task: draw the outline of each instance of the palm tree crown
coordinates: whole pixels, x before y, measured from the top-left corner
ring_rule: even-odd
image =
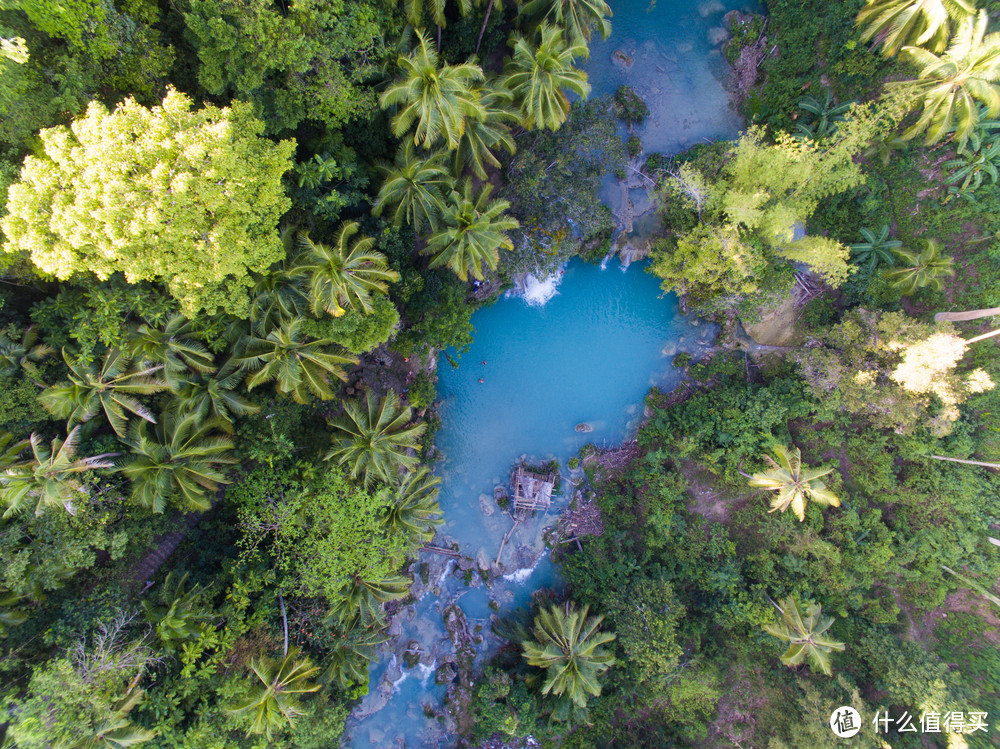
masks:
[[[65,440],[54,439],[48,447],[37,434],[32,434],[29,441],[32,454],[28,460],[21,462],[11,462],[27,445],[21,442],[9,447],[10,435],[5,435],[0,442],[0,447],[3,451],[2,462],[6,464],[0,475],[0,499],[8,506],[2,517],[6,518],[25,512],[33,502],[36,515],[40,515],[49,507],[59,507],[72,514],[77,514],[73,501],[87,495],[89,491],[77,475],[97,469],[109,469],[114,467],[114,462],[108,459],[116,454],[108,453],[86,458],[74,458],[79,438],[79,425],[69,432]]]
[[[752,475],[749,485],[777,493],[772,499],[770,512],[779,511],[783,512],[791,507],[798,519],[803,522],[807,500],[830,506],[839,506],[840,502],[839,498],[827,489],[824,483],[818,479],[832,472],[833,468],[823,469],[806,469],[801,465],[801,450],[778,445],[773,448],[777,461],[767,455],[763,457],[772,470]]]
[[[353,243],[349,242],[359,231],[358,222],[345,222],[341,226],[332,245],[315,243],[306,234],[300,234],[299,242],[302,253],[296,260],[294,272],[307,276],[313,313],[317,315],[323,310],[336,317],[342,316],[348,307],[367,313],[372,312],[371,297],[372,292],[386,294],[389,283],[399,280],[399,274],[389,268],[385,256],[374,248],[374,239],[359,236]]]
[[[195,328],[191,321],[178,313],[168,318],[162,329],[142,322],[131,331],[126,346],[129,355],[139,361],[155,364],[163,364],[168,375],[175,378],[189,372],[211,372],[215,370],[214,359],[203,344],[192,338]]]
[[[966,0],[869,0],[857,17],[857,25],[866,27],[862,34],[862,40],[866,42],[872,39],[882,46],[883,53],[889,56],[895,55],[903,45],[919,46],[938,53],[944,50],[951,35],[953,24],[959,24],[975,12],[975,4]]]
[[[86,422],[102,410],[117,435],[124,438],[128,412],[150,422],[155,422],[155,416],[134,396],[150,394],[168,389],[168,383],[154,375],[163,368],[163,364],[135,369],[131,367],[131,359],[116,348],[107,352],[101,366],[71,360],[64,350],[64,356],[68,369],[69,384],[60,384],[48,388],[39,395],[39,400],[45,408],[58,417],[68,419],[67,428]]]
[[[943,256],[941,252],[941,243],[932,239],[922,239],[922,248],[919,252],[905,251],[896,251],[904,266],[888,272],[888,276],[903,295],[911,295],[921,288],[927,287],[935,291],[941,291],[944,285],[943,278],[955,276],[954,262],[952,256]]]
[[[376,579],[369,579],[362,577],[355,577],[345,582],[340,598],[333,604],[328,615],[329,621],[339,623],[342,627],[352,622],[358,622],[365,626],[382,626],[384,622],[383,603],[406,597],[412,582],[411,578],[398,574],[393,574],[384,578]]]
[[[50,346],[43,343],[38,343],[38,332],[34,325],[24,331],[20,339],[11,338],[6,330],[0,333],[0,374],[7,376],[12,376],[23,370],[33,378],[38,379],[37,363],[49,356],[55,350]]]
[[[321,686],[308,681],[320,670],[306,658],[298,660],[298,650],[293,648],[280,660],[263,657],[252,661],[251,668],[257,679],[247,696],[229,711],[235,714],[247,714],[251,715],[250,734],[265,734],[269,740],[273,730],[286,724],[291,726],[303,712],[299,705],[299,695],[318,691]]]
[[[592,28],[596,26],[602,38],[607,39],[611,32],[611,24],[608,19],[613,15],[608,4],[603,0],[531,0],[521,10],[524,15],[558,26],[565,29],[567,38],[575,44],[586,44],[590,41]]]
[[[367,486],[377,480],[392,484],[400,468],[414,468],[418,460],[407,451],[419,449],[418,439],[425,429],[425,424],[410,424],[411,411],[409,407],[401,408],[395,392],[390,390],[381,400],[369,390],[364,404],[352,400],[345,403],[345,415],[329,422],[334,429],[332,446],[324,458],[350,467],[352,477],[363,475]]]
[[[823,617],[821,605],[807,601],[804,612],[795,598],[788,596],[777,607],[782,617],[779,621],[763,626],[766,632],[789,643],[789,647],[780,658],[782,663],[790,667],[800,665],[807,658],[812,668],[828,676],[832,674],[829,654],[833,651],[844,651],[845,645],[826,636],[825,633],[835,621],[832,617]]]
[[[522,36],[515,37],[513,57],[508,67],[507,85],[519,102],[522,120],[527,129],[549,128],[556,131],[567,118],[570,110],[570,104],[563,89],[568,89],[584,99],[590,91],[586,73],[573,67],[574,60],[579,57],[586,57],[588,53],[586,45],[580,41],[569,45],[564,39],[562,29],[544,23],[540,29],[539,40],[536,46]]]
[[[467,118],[483,119],[484,114],[478,95],[471,84],[483,80],[483,73],[480,67],[472,64],[450,65],[439,65],[438,55],[431,42],[422,32],[418,32],[418,48],[410,56],[402,56],[397,60],[403,76],[390,85],[380,98],[381,107],[399,109],[391,122],[396,137],[403,137],[414,125],[413,143],[429,149],[443,139],[448,148],[458,148]]]
[[[406,534],[414,546],[428,542],[434,537],[434,527],[442,523],[440,507],[437,500],[441,479],[433,476],[425,466],[417,470],[408,472],[396,490],[393,502],[387,509],[384,522],[388,528]]]
[[[518,114],[509,106],[514,96],[506,88],[506,81],[498,80],[492,87],[484,89],[479,93],[484,112],[484,118],[480,120],[469,119],[459,147],[453,153],[453,173],[459,177],[463,169],[468,167],[481,179],[487,179],[486,164],[498,169],[501,164],[492,151],[502,148],[512,155],[515,150],[515,144],[510,132],[510,124],[518,122]]]
[[[199,375],[184,381],[176,391],[176,408],[183,413],[194,413],[200,421],[215,419],[227,431],[231,431],[231,424],[235,416],[243,416],[258,412],[261,408],[234,390],[240,383],[243,378],[242,372],[228,369],[214,376]]]
[[[154,430],[145,422],[137,422],[128,441],[132,451],[122,467],[122,473],[132,481],[132,496],[137,503],[155,513],[162,513],[169,503],[176,503],[185,509],[203,511],[211,506],[211,495],[223,484],[228,482],[220,466],[239,462],[231,455],[232,439],[217,432],[223,426],[215,420],[202,420],[194,413],[180,414],[171,409],[163,413]]]
[[[532,637],[522,643],[522,655],[529,665],[546,670],[546,677],[541,693],[563,697],[579,708],[585,708],[590,696],[597,696],[602,692],[598,677],[615,663],[614,657],[602,647],[616,638],[614,634],[598,631],[604,616],[588,616],[589,610],[586,605],[578,609],[575,604],[567,603],[565,607],[554,605],[540,610],[534,621]]]
[[[387,206],[395,206],[392,215],[393,223],[398,226],[405,220],[415,231],[420,231],[425,224],[432,229],[436,228],[438,218],[444,209],[444,195],[451,192],[454,182],[445,165],[445,155],[439,151],[427,156],[415,154],[413,142],[406,141],[396,156],[394,167],[384,169],[386,175],[373,208],[374,215],[381,215]]]
[[[243,342],[244,355],[234,358],[235,363],[251,372],[246,376],[246,386],[248,390],[274,380],[276,392],[283,395],[290,395],[298,403],[308,403],[310,393],[323,400],[332,399],[334,392],[330,383],[331,376],[346,381],[343,365],[356,364],[358,360],[354,357],[336,352],[332,347],[335,342],[331,339],[308,340],[302,332],[302,319],[295,319],[271,330],[264,337],[248,336]]]
[[[903,139],[909,139],[926,132],[925,143],[935,144],[952,132],[961,146],[966,143],[979,121],[981,102],[988,117],[995,117],[1000,111],[1000,88],[996,85],[1000,76],[1000,33],[986,34],[988,19],[985,9],[964,21],[945,52],[940,56],[920,47],[908,46],[902,50],[920,69],[917,81],[892,84],[897,86],[912,87],[915,101],[922,101],[923,112],[917,122],[903,133]]]
[[[487,183],[477,197],[473,197],[471,180],[465,180],[461,193],[453,192],[442,218],[442,228],[429,237],[424,252],[433,256],[429,264],[431,268],[446,266],[452,269],[463,281],[468,279],[470,273],[477,279],[484,279],[482,267],[484,263],[491,269],[496,269],[499,261],[499,248],[513,250],[513,244],[506,232],[519,227],[518,222],[504,213],[511,206],[507,200],[489,200],[492,188]]]
[[[249,320],[254,331],[262,334],[296,318],[308,314],[309,305],[306,295],[301,287],[300,279],[288,270],[283,268],[278,268],[259,276],[251,290],[251,296]],[[282,232],[282,238],[288,257],[293,253],[293,234],[289,229]]]

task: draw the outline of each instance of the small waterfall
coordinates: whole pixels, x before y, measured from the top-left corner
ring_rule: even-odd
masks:
[[[558,293],[558,286],[561,280],[563,271],[559,269],[558,273],[554,273],[540,280],[532,274],[525,274],[519,281],[520,292],[526,303],[530,306],[543,306]]]
[[[539,564],[547,555],[547,551],[539,555],[538,557],[530,567],[522,568],[508,574],[503,575],[503,579],[517,584],[523,584],[533,573]]]
[[[434,675],[437,664],[436,658],[431,664],[427,665],[419,662],[417,668],[420,674],[419,680],[420,680],[421,687],[426,687],[429,679]]]

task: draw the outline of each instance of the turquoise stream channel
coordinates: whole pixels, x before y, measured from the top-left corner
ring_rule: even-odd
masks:
[[[442,619],[446,607],[456,602],[466,614],[470,633],[478,637],[477,668],[500,644],[490,631],[491,618],[528,604],[536,590],[561,584],[543,543],[542,533],[568,501],[573,487],[566,479],[550,510],[517,527],[500,558],[502,573],[487,589],[475,571],[477,558],[488,568],[512,522],[493,502],[493,487],[509,485],[511,468],[520,460],[560,462],[563,476],[576,482],[582,477],[565,466],[583,445],[615,446],[631,436],[643,415],[643,398],[652,385],[670,390],[681,378],[670,362],[679,351],[699,355],[712,341],[715,329],[679,315],[675,297],[662,295],[656,278],[645,272],[644,262],[625,269],[614,259],[604,268],[574,260],[563,269],[556,295],[543,306],[529,306],[521,297],[509,296],[474,314],[475,343],[452,367],[443,355],[438,362],[441,425],[436,444],[443,457],[434,471],[443,478],[439,500],[445,520],[435,544],[457,544],[473,573],[464,575],[458,560],[424,552],[413,567],[415,600],[392,621],[393,642],[370,668],[370,691],[349,720],[344,745],[356,749],[383,749],[454,746],[455,739],[432,713],[440,713],[446,687],[435,683],[435,674],[453,653]],[[702,139],[732,138],[740,128],[724,87],[725,67],[720,51],[726,10],[754,8],[754,3],[671,0],[612,2],[614,31],[608,41],[595,41],[587,68],[595,95],[611,94],[620,84],[632,85],[650,106],[651,117],[638,132],[647,151],[675,152]],[[631,66],[621,65],[617,49],[632,60]],[[639,208],[640,191],[632,190],[632,200]],[[588,424],[590,432],[577,432],[577,424]]]

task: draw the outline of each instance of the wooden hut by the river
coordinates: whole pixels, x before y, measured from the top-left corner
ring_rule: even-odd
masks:
[[[518,466],[512,474],[511,483],[513,494],[513,507],[515,519],[523,519],[535,511],[544,511],[549,508],[555,484],[555,477],[554,473],[541,474],[526,470],[523,466]]]

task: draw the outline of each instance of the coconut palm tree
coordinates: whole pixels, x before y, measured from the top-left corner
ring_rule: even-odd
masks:
[[[106,351],[103,363],[98,367],[96,363],[89,364],[71,360],[64,349],[63,353],[68,369],[68,382],[49,387],[39,395],[39,401],[53,415],[67,419],[67,428],[89,421],[102,409],[118,437],[124,437],[128,412],[150,422],[155,422],[155,417],[135,396],[146,395],[169,389],[168,383],[156,375],[164,366],[160,365],[131,368],[131,359],[118,349]]]
[[[850,251],[852,259],[857,265],[867,266],[868,271],[873,271],[880,265],[894,267],[896,258],[893,251],[903,246],[901,240],[889,240],[889,226],[885,224],[876,232],[866,227],[859,230],[865,240],[864,242],[850,245]]]
[[[213,620],[213,616],[200,605],[205,588],[197,586],[188,591],[184,590],[188,576],[187,572],[178,579],[172,570],[164,581],[155,604],[148,600],[143,600],[142,604],[146,618],[155,631],[164,649],[169,653],[173,653],[187,641],[198,639],[206,626]]]
[[[380,101],[382,108],[397,110],[392,122],[393,133],[402,139],[414,126],[413,143],[430,149],[443,140],[447,148],[457,148],[468,118],[481,119],[485,116],[473,83],[483,81],[483,72],[479,66],[467,63],[453,66],[439,63],[438,55],[430,41],[422,32],[418,32],[418,47],[409,56],[401,56],[398,60],[402,75],[381,94]]]
[[[175,407],[182,413],[194,413],[202,422],[214,418],[227,431],[231,431],[231,425],[235,417],[257,413],[260,408],[234,390],[244,377],[241,371],[226,368],[216,376],[198,375],[183,382],[176,389]]]
[[[135,689],[123,699],[114,704],[104,717],[89,725],[85,733],[71,743],[57,743],[58,749],[122,749],[148,742],[157,736],[157,731],[136,726],[128,720],[128,713],[143,699],[145,692],[141,689]]]
[[[425,424],[409,424],[412,412],[409,407],[402,408],[394,391],[390,391],[380,399],[369,390],[364,404],[354,400],[344,403],[345,415],[329,422],[334,430],[331,449],[326,453],[325,460],[333,460],[350,468],[352,477],[364,476],[365,485],[370,486],[377,480],[392,484],[401,468],[413,469],[419,460],[407,451],[419,449],[418,438],[424,433]]]
[[[145,322],[135,326],[129,331],[125,346],[126,353],[134,360],[152,365],[163,364],[168,379],[176,379],[189,372],[207,373],[215,371],[214,358],[203,344],[192,337],[196,327],[188,319],[178,313],[168,317],[161,329]]]
[[[881,44],[883,54],[890,56],[895,55],[903,45],[911,45],[925,48],[934,52],[942,52],[946,47],[955,27],[975,13],[975,3],[968,0],[869,0],[857,17],[857,26],[865,26],[861,39],[866,42],[874,39],[876,44]]]
[[[127,443],[131,448],[131,453],[122,466],[121,471],[132,483],[132,497],[140,505],[158,514],[163,512],[168,504],[175,504],[186,510],[205,511],[211,506],[211,494],[228,482],[221,466],[239,462],[231,455],[232,439],[218,432],[224,427],[215,419],[202,420],[194,413],[181,414],[175,409],[169,409],[162,413],[158,423],[153,427],[143,421],[134,425]]]
[[[750,476],[750,486],[776,492],[771,501],[770,512],[779,511],[783,512],[791,507],[798,519],[803,522],[807,500],[823,505],[839,507],[840,499],[828,490],[820,478],[832,472],[833,468],[823,469],[807,469],[801,465],[801,451],[798,447],[790,449],[782,445],[776,445],[773,449],[777,461],[767,455],[763,456],[770,470]]]
[[[417,470],[408,472],[403,480],[395,491],[392,504],[387,507],[384,522],[391,531],[406,534],[413,546],[429,542],[434,537],[434,527],[442,523],[441,512],[437,499],[441,479],[432,475],[426,467],[422,467]]]
[[[571,106],[563,89],[569,90],[585,99],[590,91],[586,73],[573,67],[574,59],[586,57],[589,52],[584,42],[567,44],[560,28],[546,23],[541,26],[537,45],[520,35],[513,40],[513,56],[507,67],[506,84],[519,104],[522,123],[528,130],[544,128],[557,130],[568,117]]]
[[[45,359],[55,351],[52,347],[43,343],[38,343],[38,333],[35,326],[31,326],[24,331],[19,340],[10,337],[10,330],[0,331],[0,375],[10,377],[23,370],[34,380],[41,380],[37,369],[37,363]]]
[[[286,268],[278,267],[258,277],[251,289],[251,296],[249,318],[253,330],[258,333],[271,330],[299,317],[307,316],[309,309],[309,301],[303,288],[302,278],[295,275]],[[286,255],[290,257],[293,253],[292,232],[287,230],[282,232],[282,238],[285,245]]]
[[[349,243],[359,230],[359,223],[351,221],[342,224],[332,245],[315,243],[305,234],[299,234],[300,254],[296,260],[293,273],[306,277],[313,314],[318,316],[322,310],[336,317],[343,316],[346,306],[365,313],[372,312],[371,295],[374,291],[383,294],[387,293],[389,283],[398,281],[400,275],[389,268],[385,256],[373,248],[375,240],[362,236]]]
[[[538,23],[545,22],[565,29],[566,38],[574,44],[589,44],[592,28],[596,27],[603,39],[607,39],[611,31],[611,24],[609,18],[613,15],[609,5],[603,0],[531,0],[523,6],[521,13]]]
[[[500,163],[492,151],[502,148],[512,155],[516,151],[509,125],[518,121],[518,115],[510,106],[513,96],[505,87],[505,81],[499,79],[490,87],[480,90],[480,98],[485,114],[482,120],[469,120],[459,146],[453,153],[453,173],[458,177],[467,166],[482,180],[487,179],[486,164],[499,169]]]
[[[513,244],[506,232],[518,227],[518,222],[504,213],[511,206],[507,200],[489,200],[492,189],[491,185],[484,185],[478,196],[474,197],[471,181],[465,180],[461,194],[453,191],[442,217],[442,228],[429,237],[423,252],[432,256],[430,268],[447,266],[463,281],[467,280],[470,273],[477,279],[484,279],[482,267],[484,263],[491,269],[496,269],[499,261],[499,248],[513,250]]]
[[[616,662],[614,656],[602,647],[615,639],[616,635],[598,630],[604,616],[588,616],[588,607],[577,608],[576,604],[568,602],[564,606],[554,605],[541,609],[535,618],[531,638],[522,641],[522,656],[529,665],[546,670],[542,693],[562,698],[578,708],[585,708],[589,698],[601,694],[599,676]]]
[[[890,271],[888,276],[903,295],[911,295],[921,288],[929,288],[935,291],[942,291],[944,284],[944,278],[954,276],[955,272],[953,257],[941,255],[941,244],[933,239],[923,239],[920,252],[904,251],[897,251],[903,267]]]
[[[991,118],[1000,114],[1000,88],[996,85],[1000,76],[1000,33],[986,34],[988,19],[986,11],[982,9],[978,15],[964,21],[944,53],[940,56],[919,47],[907,46],[902,51],[919,69],[918,80],[890,84],[912,90],[914,103],[921,102],[923,110],[917,122],[902,133],[905,140],[925,132],[925,142],[930,145],[938,142],[953,131],[960,146],[965,144],[979,122],[981,109]]]
[[[247,391],[267,382],[275,382],[275,390],[282,395],[290,395],[297,403],[307,403],[311,394],[323,400],[332,399],[334,392],[330,383],[331,378],[346,380],[344,365],[357,363],[357,358],[332,349],[336,342],[331,339],[308,340],[302,332],[302,319],[295,319],[267,332],[266,336],[247,336],[242,343],[243,355],[234,357],[233,363],[248,371],[246,378]]]
[[[291,726],[303,712],[299,703],[300,695],[318,691],[321,686],[308,680],[320,670],[307,658],[299,659],[298,649],[292,648],[281,660],[264,657],[251,661],[251,668],[257,678],[246,697],[231,708],[229,712],[239,715],[248,715],[252,718],[248,734],[265,734],[269,741],[273,730],[286,725]]]
[[[791,667],[797,666],[807,660],[813,669],[827,675],[832,675],[830,660],[830,653],[834,651],[844,651],[845,644],[832,639],[825,634],[835,620],[831,617],[823,617],[820,605],[808,600],[803,608],[794,597],[789,596],[776,606],[781,615],[779,620],[763,627],[764,631],[788,643],[790,647],[779,657],[782,663]]]
[[[384,622],[383,603],[393,600],[397,600],[406,596],[412,583],[410,578],[396,574],[380,579],[367,579],[355,577],[345,583],[340,599],[333,604],[327,618],[332,622],[347,623],[356,621],[365,626],[381,626]]]
[[[455,182],[445,165],[445,154],[439,151],[426,156],[415,154],[413,142],[406,141],[397,154],[394,167],[382,169],[386,175],[373,208],[373,213],[379,217],[387,207],[394,206],[391,219],[398,227],[404,220],[418,233],[425,225],[432,229],[437,227],[438,218],[444,209],[444,196],[452,191]]]
[[[98,469],[111,469],[116,464],[110,459],[118,453],[107,453],[85,458],[76,458],[75,454],[78,443],[80,426],[72,428],[65,440],[53,439],[50,446],[45,445],[40,436],[33,433],[30,438],[31,456],[26,460],[7,464],[0,473],[0,500],[8,507],[2,517],[7,518],[25,512],[34,504],[35,515],[41,515],[46,509],[58,507],[75,516],[76,510],[73,501],[89,495],[87,487],[80,479],[79,475]],[[6,462],[15,450],[19,453],[26,444],[22,442],[6,448],[2,459]]]
[[[364,626],[358,616],[350,622],[341,625],[342,635],[336,642],[332,650],[327,657],[328,664],[325,676],[342,690],[346,691],[358,685],[367,684],[369,676],[368,670],[370,661],[375,655],[377,647],[388,640],[388,635],[384,630],[372,625]]]

